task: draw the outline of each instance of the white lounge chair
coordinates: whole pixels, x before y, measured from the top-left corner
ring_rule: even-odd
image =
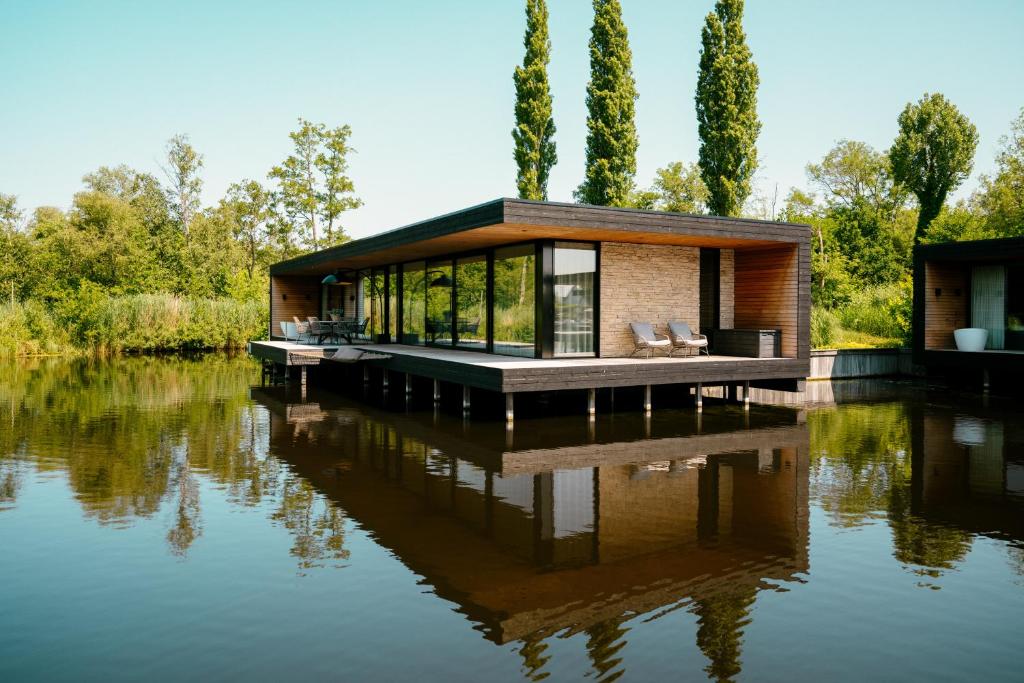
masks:
[[[706,355],[709,355],[707,335],[693,333],[687,322],[677,321],[668,323],[669,333],[669,337],[671,344],[670,357],[677,350],[682,349],[686,351],[686,356],[690,356],[692,350],[698,357],[702,350]]]
[[[641,351],[646,353],[645,357],[650,358],[655,350],[662,350],[667,354],[671,354],[671,342],[668,336],[655,333],[653,326],[649,323],[631,322],[630,325],[634,340],[635,348],[631,355],[635,355]]]

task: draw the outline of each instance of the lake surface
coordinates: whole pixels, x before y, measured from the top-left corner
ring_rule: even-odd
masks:
[[[259,387],[259,367],[245,359],[214,356],[196,360],[139,358],[104,361],[35,361],[0,365],[0,681],[150,679],[523,680],[1021,680],[1024,591],[1024,411],[1021,404],[920,385],[878,381],[835,385],[841,404],[800,409],[756,406],[749,413],[709,401],[700,417],[687,408],[609,414],[518,419],[512,432],[499,420],[462,417],[373,395],[366,402],[312,388]]]

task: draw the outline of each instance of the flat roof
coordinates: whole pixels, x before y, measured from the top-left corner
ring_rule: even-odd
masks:
[[[1008,260],[1024,258],[1024,237],[992,238],[991,239],[918,245],[914,247],[914,257],[926,261],[947,261]]]
[[[625,242],[739,249],[765,248],[787,243],[810,241],[810,227],[802,224],[564,203],[502,198],[274,264],[269,270],[272,275],[305,275],[323,274],[335,269],[358,269],[417,260],[540,239]]]

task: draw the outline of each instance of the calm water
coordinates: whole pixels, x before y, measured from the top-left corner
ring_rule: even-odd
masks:
[[[520,420],[509,434],[501,421],[463,419],[414,405],[408,412],[312,390],[305,398],[282,387],[258,388],[258,368],[244,359],[207,358],[28,363],[0,365],[0,681],[225,678],[367,680],[600,680],[729,679],[766,680],[1020,680],[1024,593],[1024,431],[1021,405],[897,383],[860,383],[837,386],[850,402],[807,410],[755,407],[750,414],[710,402],[700,420],[689,410],[659,410],[647,421],[637,412]]]

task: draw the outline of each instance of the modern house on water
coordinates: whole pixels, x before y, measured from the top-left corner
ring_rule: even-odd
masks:
[[[504,394],[510,420],[515,393],[586,390],[591,413],[599,390],[642,386],[645,408],[650,410],[653,385],[676,385],[700,403],[705,388],[748,401],[750,386],[799,391],[809,371],[810,228],[796,224],[510,199],[501,199],[275,264],[270,271],[270,342],[252,342],[249,352],[275,368],[298,366],[304,381],[307,367],[330,364],[333,355],[362,365],[365,380],[404,381],[407,392],[422,379],[433,380],[435,401],[444,384],[460,385],[466,409],[473,389]],[[313,330],[303,328],[314,317]]]
[[[914,252],[914,360],[931,374],[983,384],[1018,381],[1024,373],[1024,237],[917,246]]]

